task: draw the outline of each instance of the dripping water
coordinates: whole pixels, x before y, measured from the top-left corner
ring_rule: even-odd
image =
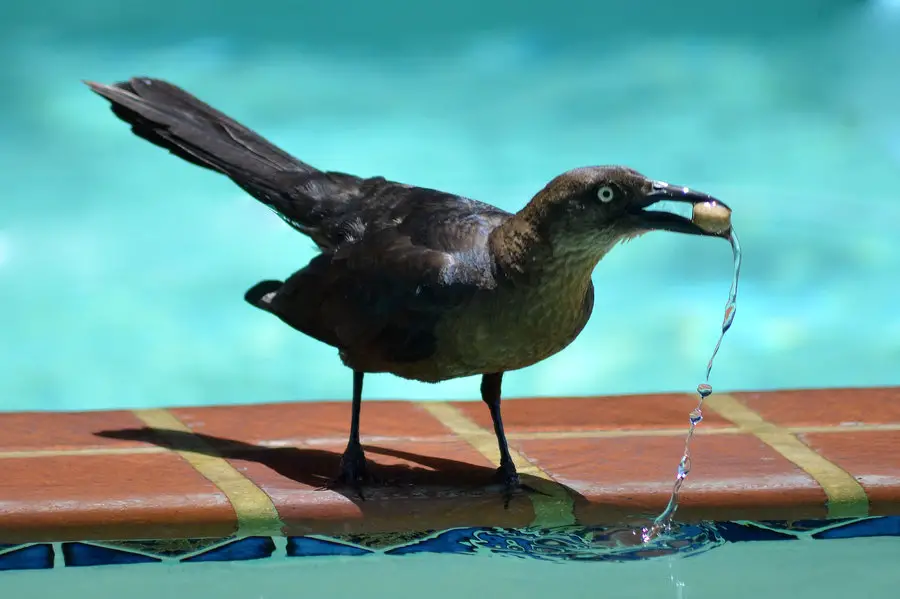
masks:
[[[670,529],[673,516],[678,506],[678,495],[682,485],[691,468],[690,445],[697,424],[701,422],[703,417],[702,412],[703,402],[713,391],[709,380],[715,357],[718,352],[725,334],[732,325],[735,314],[737,293],[741,262],[741,248],[736,234],[732,228],[728,238],[732,247],[733,257],[733,276],[730,290],[726,304],[720,335],[707,365],[705,381],[697,386],[697,391],[699,398],[697,407],[689,413],[689,428],[686,436],[683,455],[677,469],[675,480],[668,504],[661,514],[655,518],[651,526],[642,528],[642,538],[645,543],[649,542],[661,533]]]

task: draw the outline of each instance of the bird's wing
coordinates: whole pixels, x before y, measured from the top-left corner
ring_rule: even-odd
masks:
[[[443,314],[464,303],[480,290],[492,288],[496,283],[493,263],[488,247],[490,231],[509,217],[508,213],[486,204],[432,190],[399,186],[391,193],[383,194],[347,213],[330,227],[335,247],[317,257],[304,269],[287,281],[275,300],[275,307],[281,311],[302,310],[308,317],[314,312],[318,338],[328,337],[334,345],[343,348],[364,348],[387,361],[414,361],[427,358],[435,349],[434,329]]]

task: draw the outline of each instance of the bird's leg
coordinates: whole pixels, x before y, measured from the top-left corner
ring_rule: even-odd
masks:
[[[497,471],[498,476],[505,486],[505,505],[508,506],[512,494],[519,486],[519,476],[510,454],[501,416],[501,387],[503,372],[483,375],[481,385],[482,400],[486,403],[490,411],[495,434],[498,441],[500,457],[500,466]]]
[[[365,455],[360,443],[359,428],[364,372],[353,371],[353,389],[351,422],[349,440],[340,462],[340,472],[331,485],[341,484],[351,486],[362,496],[361,484],[370,478],[367,471],[367,464]]]

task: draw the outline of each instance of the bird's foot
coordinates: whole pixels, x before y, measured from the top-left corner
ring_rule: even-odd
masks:
[[[514,494],[522,488],[519,477],[514,464],[511,462],[502,462],[500,467],[496,470],[496,477],[504,486],[503,494],[504,504],[504,508],[508,509],[511,500]]]
[[[347,488],[352,488],[359,496],[361,500],[365,500],[362,488],[364,484],[371,484],[377,481],[369,471],[367,461],[361,446],[357,445],[349,445],[343,454],[340,461],[339,474],[325,485],[326,489]]]
[[[520,481],[517,470],[512,462],[507,462],[502,464],[496,471],[496,475],[498,479],[504,486],[503,494],[504,504],[504,508],[508,510],[511,499],[516,493],[521,492],[535,493],[547,496],[551,496],[549,494]]]

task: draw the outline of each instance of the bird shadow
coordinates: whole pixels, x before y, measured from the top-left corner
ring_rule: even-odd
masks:
[[[370,445],[363,446],[369,458],[368,469],[374,480],[362,487],[362,494],[354,488],[329,487],[340,466],[341,452],[309,447],[271,447],[201,433],[146,427],[98,431],[93,435],[104,438],[146,443],[174,451],[182,451],[260,464],[284,478],[314,489],[339,493],[364,509],[368,499],[385,495],[384,489],[395,491],[386,494],[392,497],[410,495],[413,489],[419,494],[422,490],[435,489],[435,494],[452,489],[454,495],[466,495],[481,496],[496,493],[498,501],[503,501],[503,486],[497,482],[495,469],[449,458],[427,455],[390,448]],[[514,494],[543,493],[527,483],[532,476],[522,474],[523,489]],[[371,458],[374,454],[404,460],[407,464],[385,464]]]

